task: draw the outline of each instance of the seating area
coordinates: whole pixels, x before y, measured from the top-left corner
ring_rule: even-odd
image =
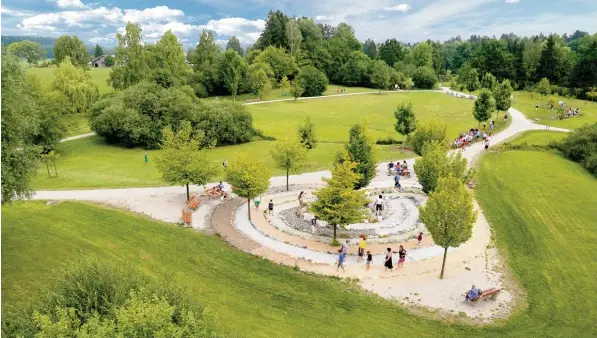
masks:
[[[478,139],[486,140],[490,137],[491,131],[488,134],[484,129],[483,131],[475,128],[471,128],[467,133],[461,132],[459,137],[455,138],[453,142],[451,142],[451,147],[455,149],[464,148]],[[492,129],[490,122],[490,130]]]
[[[480,301],[489,299],[493,301],[495,301],[502,290],[501,288],[489,288],[491,289],[484,290],[478,289],[479,293],[478,297],[474,299],[468,299],[467,294],[468,296],[468,292],[462,295],[466,297],[465,300],[466,301],[470,302],[472,305],[477,306]]]

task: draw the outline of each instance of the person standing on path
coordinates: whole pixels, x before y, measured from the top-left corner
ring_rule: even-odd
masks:
[[[403,264],[405,260],[407,253],[407,251],[402,247],[404,246],[400,245],[399,250],[399,254],[398,267],[403,267]]]
[[[367,256],[366,269],[368,272],[370,269],[370,267],[372,263],[372,256],[371,251],[368,250],[367,252]]]
[[[342,244],[342,249],[341,247],[342,253],[346,255],[348,252],[349,246],[349,242],[348,238],[345,242],[345,243]]]
[[[268,212],[270,215],[273,214],[274,204],[272,199],[271,198],[268,204]]]
[[[399,180],[400,182],[400,175],[401,174],[397,173],[394,178],[395,184],[395,188],[397,188],[399,192],[401,188],[401,186]]]
[[[484,142],[484,146],[486,151],[488,151],[489,144],[490,140],[490,136],[489,138],[488,136]]]
[[[423,237],[423,232],[419,232],[421,233],[419,234],[417,240],[418,238],[418,246],[420,247],[422,243]]]
[[[383,208],[383,198],[381,194],[380,194],[374,203],[375,205],[375,212],[376,216],[380,214],[382,212]]]
[[[387,254],[386,254],[384,266],[385,266],[385,271],[386,271],[389,269],[391,272],[393,268],[392,259],[392,253],[391,248],[387,248]]]
[[[304,205],[304,191],[301,191],[298,197],[299,206],[297,210],[296,211],[296,216],[299,217],[303,214],[302,213]]]
[[[506,123],[508,119],[508,113],[506,112],[504,116],[504,123]]]
[[[366,237],[363,233],[360,237],[358,252],[358,258],[357,263],[359,263],[362,261],[365,251],[366,243],[365,245]]]
[[[148,163],[148,154],[146,151],[144,155],[144,160],[146,166]]]

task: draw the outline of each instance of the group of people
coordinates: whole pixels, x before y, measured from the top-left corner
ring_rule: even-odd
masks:
[[[210,189],[210,194],[214,196],[220,196],[218,197],[228,198],[228,194],[225,190],[225,188],[222,181],[220,181],[218,185],[215,186]]]
[[[491,135],[495,127],[495,123],[492,119],[489,126],[489,133],[485,132],[486,124],[484,121],[483,126],[483,131],[476,128],[472,128],[466,133],[461,132],[458,138],[454,139],[452,146],[454,148],[460,148],[465,151],[465,147],[471,143],[476,139],[482,139],[484,143],[486,151],[488,150],[489,144],[491,140]]]
[[[567,110],[565,115],[562,117],[567,118],[569,118],[577,116],[580,116],[580,112],[578,108],[572,108]]]
[[[399,160],[394,164],[393,162],[389,162],[387,166],[388,172],[388,176],[393,175],[410,176],[409,170],[408,169],[408,165],[406,161],[405,159],[401,164]]]

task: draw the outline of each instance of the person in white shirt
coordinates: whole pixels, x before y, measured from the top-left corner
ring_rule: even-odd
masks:
[[[376,215],[378,215],[378,212],[381,212],[383,208],[383,196],[381,195],[379,195],[374,204],[375,206]]]

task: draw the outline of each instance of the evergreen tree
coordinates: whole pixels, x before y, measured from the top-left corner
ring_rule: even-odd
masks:
[[[103,51],[102,47],[98,44],[96,44],[95,48],[94,57],[99,57],[103,55]]]
[[[376,59],[378,55],[377,46],[375,42],[371,39],[368,39],[364,42],[363,47],[363,51],[368,57],[372,59]]]
[[[244,54],[244,52],[240,44],[240,42],[236,36],[231,36],[228,41],[226,46],[226,50],[230,49],[234,50],[241,56],[245,55]]]
[[[393,39],[387,39],[384,43],[380,44],[379,49],[379,56],[378,54],[379,59],[385,61],[388,66],[393,67],[395,63],[403,59],[405,51],[401,43],[396,40],[397,39],[391,38]]]

